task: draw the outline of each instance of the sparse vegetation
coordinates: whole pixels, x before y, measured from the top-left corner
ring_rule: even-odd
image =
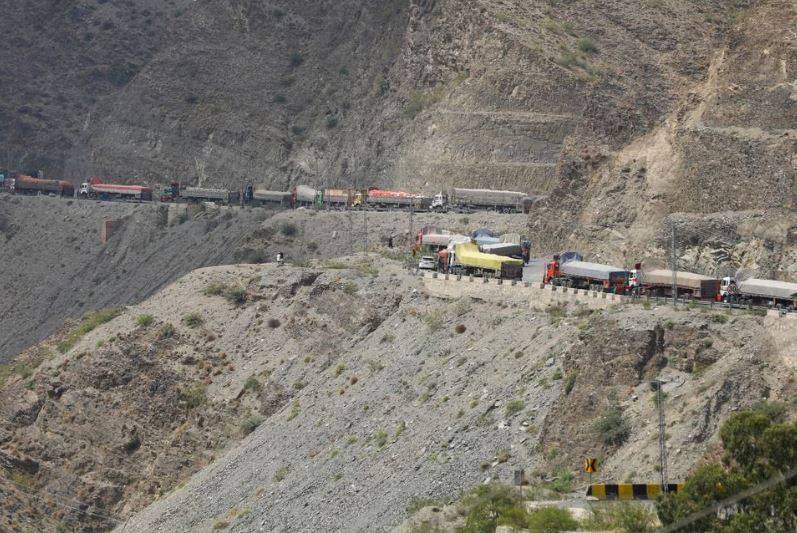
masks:
[[[304,57],[303,56],[300,52],[296,51],[291,54],[290,58],[290,62],[291,66],[296,67],[300,66],[304,61]]]
[[[245,418],[241,423],[239,427],[241,434],[245,436],[253,432],[256,428],[260,426],[264,420],[263,416],[258,414],[254,414]]]
[[[284,222],[280,227],[280,232],[286,237],[291,238],[296,236],[298,232],[297,228],[295,224],[291,222]]]
[[[298,400],[294,400],[294,401],[291,405],[287,418],[288,421],[292,420],[297,417],[300,413],[300,405]]]
[[[101,325],[106,323],[112,320],[121,314],[122,310],[115,308],[110,308],[88,313],[83,316],[78,326],[67,335],[65,339],[58,343],[57,348],[62,353],[68,352],[81,338]]]
[[[421,316],[423,322],[425,323],[430,332],[435,332],[439,330],[443,327],[444,321],[444,313],[442,309],[434,309]]]
[[[582,524],[585,528],[590,530],[611,531],[615,530],[641,533],[655,530],[657,520],[655,514],[648,508],[626,502],[614,502],[609,505],[599,507],[595,506],[591,508],[592,515]]]
[[[729,317],[727,314],[723,313],[713,313],[710,318],[712,322],[720,324],[724,324],[728,322],[729,321]]]
[[[621,445],[626,441],[630,434],[630,429],[622,413],[618,407],[611,407],[605,411],[601,417],[594,423],[594,428],[605,445],[610,446],[617,446]]]
[[[269,318],[266,323],[269,328],[274,329],[279,328],[281,324],[280,320],[276,318]]]
[[[158,334],[158,338],[163,339],[171,338],[175,335],[176,331],[174,326],[170,323],[166,323],[161,326]]]
[[[506,448],[499,450],[496,454],[496,460],[500,463],[505,463],[512,457],[511,452],[507,449]]]
[[[388,435],[385,431],[379,430],[373,434],[373,439],[378,448],[382,448],[387,444]]]
[[[179,393],[179,400],[183,407],[188,410],[194,409],[202,405],[207,401],[206,392],[206,386],[203,384],[197,384],[181,389]]]
[[[154,321],[154,316],[147,314],[142,314],[137,317],[136,321],[137,325],[143,328],[146,328],[152,325]]]
[[[567,376],[565,381],[564,390],[565,394],[568,395],[572,392],[576,381],[577,375],[576,373],[572,373]]]
[[[183,317],[182,322],[188,327],[194,329],[201,326],[204,322],[202,316],[195,312],[187,314]]]
[[[525,407],[525,403],[521,400],[513,400],[508,402],[505,408],[505,413],[507,417],[513,416],[522,411]]]
[[[598,48],[596,44],[592,39],[586,38],[581,38],[578,42],[578,49],[582,52],[590,54],[594,54],[598,52]]]
[[[281,467],[275,472],[273,480],[276,482],[280,482],[284,480],[287,476],[289,472],[289,468],[286,466],[282,466],[284,467]]]
[[[262,385],[256,376],[252,375],[245,381],[244,386],[244,390],[250,391],[254,391],[256,392],[262,390]]]

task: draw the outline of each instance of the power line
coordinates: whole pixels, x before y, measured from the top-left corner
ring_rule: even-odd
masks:
[[[4,481],[17,487],[20,491],[29,496],[39,499],[45,503],[51,504],[80,512],[80,513],[107,520],[120,524],[125,520],[108,515],[85,510],[65,503],[61,496],[57,496],[48,491],[44,493],[48,495],[49,499],[44,499],[42,492],[34,493],[28,492],[28,488],[10,479],[4,478]],[[70,499],[71,501],[81,505],[92,506],[89,503],[74,499]]]

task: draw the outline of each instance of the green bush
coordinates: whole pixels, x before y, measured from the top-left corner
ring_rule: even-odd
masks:
[[[273,102],[276,103],[284,103],[288,100],[286,98],[283,94],[276,94],[273,99]]]
[[[444,321],[444,314],[442,309],[434,309],[422,316],[423,323],[425,323],[430,332],[435,332],[439,330],[443,327]]]
[[[524,409],[525,405],[522,400],[513,400],[508,402],[505,409],[505,413],[507,417],[511,417],[520,412]]]
[[[296,67],[300,66],[304,61],[304,59],[301,53],[297,51],[298,52],[293,52],[290,57],[290,62],[291,66]]]
[[[254,414],[246,418],[241,422],[239,427],[241,434],[245,436],[251,433],[261,425],[264,420],[262,416],[258,414]]]
[[[579,529],[579,523],[573,518],[568,510],[555,507],[546,507],[529,512],[526,521],[526,529],[532,532],[557,532],[574,531]]]
[[[202,316],[195,312],[184,315],[182,320],[185,325],[190,328],[196,328],[200,326],[205,322]]]
[[[203,294],[209,296],[217,296],[222,295],[227,288],[227,286],[225,283],[218,281],[213,281],[208,284],[203,291]]]
[[[797,422],[779,422],[784,412],[778,404],[771,406],[763,403],[755,405],[752,409],[733,414],[720,428],[720,437],[725,451],[721,463],[710,463],[699,467],[688,477],[682,491],[665,495],[657,501],[658,515],[664,525],[669,525],[732,496],[748,488],[759,487],[763,490],[733,503],[734,513],[724,514],[712,513],[689,525],[690,531],[751,531],[755,529],[770,531],[794,531],[794,503],[797,499],[797,487],[791,479],[766,487],[761,484],[772,480],[793,468],[797,458]]]
[[[386,445],[387,441],[388,435],[385,431],[380,430],[375,432],[373,437],[374,441],[378,448],[382,448]]]
[[[239,306],[245,304],[247,300],[247,292],[245,288],[241,287],[228,287],[223,296],[231,303]]]
[[[578,49],[582,52],[586,53],[593,54],[598,52],[598,48],[594,41],[588,38],[581,38],[578,42]]]
[[[606,506],[592,508],[590,517],[584,522],[583,526],[590,530],[610,531],[614,530],[643,533],[656,530],[657,516],[647,507],[627,502],[614,502]]]
[[[594,428],[605,445],[610,446],[618,446],[623,444],[628,438],[630,434],[630,429],[620,410],[616,406],[606,410],[603,414],[594,424]]]
[[[726,314],[722,313],[716,313],[711,315],[711,321],[720,324],[724,324],[728,322],[730,317]]]
[[[256,376],[252,375],[245,381],[244,386],[244,390],[259,391],[262,389],[262,385]]]
[[[576,381],[577,375],[576,373],[572,373],[567,376],[565,382],[564,391],[566,395],[569,395],[572,391],[574,387]]]
[[[138,316],[136,320],[137,325],[143,328],[146,328],[153,324],[154,320],[153,316],[148,314],[144,314]]]
[[[326,126],[328,129],[332,129],[336,127],[338,125],[339,121],[338,117],[332,116],[331,115],[326,118]]]
[[[186,409],[191,410],[203,405],[207,401],[206,392],[206,386],[203,384],[197,384],[181,389],[179,393],[179,401]]]
[[[289,468],[285,466],[280,468],[275,472],[274,478],[273,478],[275,482],[280,482],[284,480],[287,476],[289,472]]]
[[[297,228],[295,224],[290,222],[284,222],[280,228],[281,233],[285,236],[290,238],[296,236],[297,232],[298,232]]]
[[[462,499],[463,509],[465,513],[465,526],[462,531],[466,533],[493,532],[498,525],[505,525],[519,529],[527,527],[528,514],[523,504],[519,499],[517,491],[508,486],[496,484],[480,485]]]

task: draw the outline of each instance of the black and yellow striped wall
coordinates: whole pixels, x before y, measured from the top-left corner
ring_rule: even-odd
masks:
[[[586,496],[591,496],[601,500],[651,500],[656,498],[662,491],[662,484],[639,484],[623,483],[621,484],[592,484],[588,486]],[[668,484],[668,492],[677,492],[683,489],[684,484]]]

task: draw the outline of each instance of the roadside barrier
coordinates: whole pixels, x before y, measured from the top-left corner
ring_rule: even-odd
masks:
[[[640,484],[622,483],[620,484],[592,484],[588,486],[586,496],[591,496],[601,500],[652,500],[662,493],[662,484]],[[667,484],[668,492],[678,492],[683,490],[684,484]]]

